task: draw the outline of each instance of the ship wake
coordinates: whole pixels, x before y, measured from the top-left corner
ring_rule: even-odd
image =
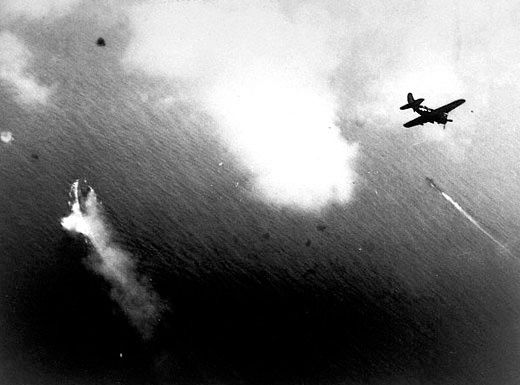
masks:
[[[159,297],[151,288],[143,276],[138,275],[132,255],[125,250],[112,239],[110,227],[104,215],[102,206],[93,188],[89,187],[85,195],[80,189],[80,183],[78,179],[71,185],[70,196],[70,214],[61,220],[62,227],[70,233],[82,235],[91,247],[91,252],[86,261],[92,270],[104,277],[111,286],[111,297],[120,307],[131,323],[142,335],[146,339],[151,337],[155,326],[159,319],[160,311],[162,307]]]

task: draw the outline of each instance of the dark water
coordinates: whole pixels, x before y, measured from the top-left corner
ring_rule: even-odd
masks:
[[[150,102],[176,92],[176,85],[125,73],[118,62],[127,42],[124,29],[101,30],[111,48],[102,50],[95,46],[95,24],[74,19],[42,33],[26,28],[21,32],[35,51],[43,80],[60,88],[50,107],[28,110],[16,104],[8,91],[2,89],[1,128],[13,131],[14,142],[0,147],[0,323],[0,377],[5,384],[167,384],[172,383],[279,384],[517,384],[520,377],[518,262],[505,255],[424,182],[424,176],[431,176],[491,232],[506,241],[512,240],[519,227],[516,205],[506,195],[493,202],[494,191],[479,179],[482,164],[456,163],[431,146],[411,146],[414,139],[391,130],[374,129],[340,116],[338,123],[347,139],[361,143],[362,153],[357,162],[359,177],[354,201],[346,205],[332,205],[319,214],[272,207],[251,197],[252,178],[221,143],[212,120],[194,107],[178,102],[174,107],[154,108]],[[116,241],[134,257],[141,275],[147,278],[167,306],[152,339],[143,341],[111,298],[109,285],[84,264],[90,249],[83,239],[63,232],[59,220],[68,213],[68,191],[73,180],[84,177],[95,188]],[[139,98],[141,93],[149,94],[149,103]],[[513,240],[511,250],[520,253]]]

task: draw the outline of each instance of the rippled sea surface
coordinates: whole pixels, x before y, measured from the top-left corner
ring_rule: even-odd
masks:
[[[363,151],[356,163],[357,178],[354,199],[346,205],[333,204],[320,212],[309,213],[270,205],[253,196],[251,175],[222,143],[211,118],[185,102],[160,105],[167,92],[161,89],[160,80],[132,75],[120,68],[119,59],[128,40],[124,28],[105,29],[80,18],[37,33],[29,27],[20,32],[35,50],[40,78],[60,88],[50,107],[28,109],[16,103],[7,87],[1,88],[0,129],[13,132],[13,142],[0,145],[0,383],[5,384],[184,384],[516,384],[519,379],[520,272],[517,261],[486,238],[424,181],[430,176],[489,231],[505,242],[515,256],[520,250],[514,236],[520,228],[512,181],[502,185],[508,193],[497,193],[491,179],[507,179],[500,168],[485,179],[483,162],[470,161],[487,156],[471,151],[467,162],[455,162],[430,144],[415,145],[410,135],[400,135],[339,118],[338,124],[347,140],[360,143]],[[82,237],[65,232],[59,221],[69,213],[69,191],[72,181],[84,177],[96,191],[113,238],[135,261],[137,271],[166,304],[152,337],[144,341],[111,298],[110,285],[84,263],[91,250]],[[100,33],[111,45],[100,49],[94,43]]]

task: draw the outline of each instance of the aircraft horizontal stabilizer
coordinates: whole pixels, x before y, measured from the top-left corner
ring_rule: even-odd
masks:
[[[415,109],[419,107],[424,100],[424,98],[420,98],[416,100],[414,100],[400,107],[401,110],[403,110],[411,108],[415,110]]]

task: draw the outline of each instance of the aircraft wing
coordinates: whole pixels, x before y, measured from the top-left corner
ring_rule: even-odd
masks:
[[[432,112],[439,113],[448,113],[465,102],[465,99],[459,99],[436,109]]]
[[[430,116],[428,115],[423,115],[410,121],[404,124],[404,127],[408,127],[406,128],[412,127],[417,125],[421,125],[430,121]]]

